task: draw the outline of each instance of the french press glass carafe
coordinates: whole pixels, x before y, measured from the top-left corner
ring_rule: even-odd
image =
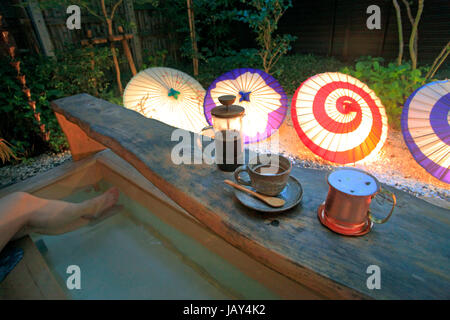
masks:
[[[218,98],[219,102],[223,104],[216,107],[211,110],[213,126],[206,127],[201,131],[211,129],[214,131],[215,147],[215,161],[219,168],[224,171],[234,171],[236,168],[244,163],[244,143],[242,127],[245,110],[243,107],[233,104],[236,98],[234,95],[225,95]]]

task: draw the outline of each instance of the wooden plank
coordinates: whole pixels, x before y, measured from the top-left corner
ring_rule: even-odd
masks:
[[[24,255],[22,259],[0,285],[0,300],[15,299],[19,299],[23,300],[27,299],[53,299],[67,299],[66,294],[60,286],[49,269],[44,259],[33,242],[27,235],[26,237],[13,242],[8,245],[24,249]]]
[[[450,249],[448,245],[450,220],[447,210],[429,204],[399,190],[384,186],[397,195],[397,208],[391,220],[386,225],[377,225],[367,236],[356,238],[340,236],[323,227],[317,220],[317,209],[326,197],[328,188],[325,178],[326,172],[295,167],[291,173],[303,183],[304,195],[302,204],[286,213],[274,216],[255,212],[240,205],[234,197],[231,189],[223,183],[224,179],[232,179],[232,173],[221,172],[213,165],[202,164],[176,165],[171,161],[171,151],[178,141],[170,141],[173,128],[153,119],[148,119],[135,112],[85,94],[81,94],[52,102],[53,109],[81,128],[89,137],[102,143],[131,164],[144,176],[179,205],[213,231],[232,244],[260,262],[326,297],[335,298],[420,299],[450,299],[449,265]],[[366,285],[368,275],[366,271],[369,265],[378,265],[381,270],[381,290],[369,290]],[[274,218],[280,222],[276,227],[270,223]],[[190,133],[191,141],[195,141],[197,135]]]
[[[98,152],[105,149],[105,147],[96,141],[89,138],[85,133],[72,123],[67,121],[63,116],[56,114],[56,117],[63,131],[68,139],[68,141],[72,157],[75,161],[80,160]]]
[[[45,55],[48,56],[54,56],[54,48],[44,19],[38,3],[34,0],[28,0],[28,8],[29,14],[34,26],[36,32]]]
[[[134,9],[133,0],[124,0],[125,13],[127,21],[131,26],[131,32],[133,36],[131,41],[133,52],[134,58],[136,62],[138,68],[140,68],[143,62],[142,57],[142,50],[141,41],[138,32],[138,26]]]

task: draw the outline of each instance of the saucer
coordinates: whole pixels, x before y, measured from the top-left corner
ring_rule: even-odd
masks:
[[[369,218],[367,224],[362,228],[354,229],[342,227],[338,225],[329,219],[326,214],[324,209],[325,207],[325,203],[322,203],[319,207],[317,212],[319,221],[325,226],[332,231],[339,234],[349,236],[361,236],[366,234],[371,230],[373,226],[373,223]]]
[[[234,193],[237,198],[243,205],[247,207],[261,212],[274,213],[285,211],[292,208],[300,203],[302,199],[303,194],[303,190],[301,184],[297,179],[290,175],[286,186],[279,195],[275,196],[285,200],[285,204],[281,207],[276,208],[270,206],[258,199],[244,192],[234,188]],[[253,191],[256,191],[253,187],[245,187]]]

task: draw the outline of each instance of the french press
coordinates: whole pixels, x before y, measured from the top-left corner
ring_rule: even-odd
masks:
[[[233,95],[224,95],[217,98],[222,105],[215,107],[211,111],[213,126],[206,127],[201,131],[210,130],[214,130],[215,148],[215,161],[220,170],[231,172],[235,170],[236,168],[244,163],[244,149],[243,126],[243,118],[245,114],[245,110],[242,106],[232,105],[237,97]]]

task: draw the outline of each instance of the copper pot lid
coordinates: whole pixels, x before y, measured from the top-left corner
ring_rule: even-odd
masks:
[[[342,167],[334,170],[328,173],[326,178],[328,185],[338,191],[352,196],[361,197],[368,197],[373,196],[379,192],[381,188],[379,181],[372,175],[365,171],[360,169],[347,167]],[[351,173],[348,177],[343,176],[338,178],[338,175],[344,173]],[[336,176],[335,181],[330,181],[330,177],[333,175]]]

